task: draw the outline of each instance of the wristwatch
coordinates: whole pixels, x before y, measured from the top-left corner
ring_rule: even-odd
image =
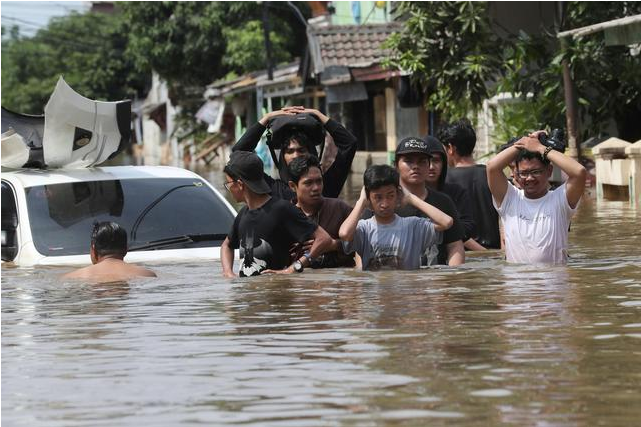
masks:
[[[298,273],[302,273],[304,271],[304,267],[300,260],[296,260],[292,265],[294,269],[294,271]]]
[[[546,162],[548,159],[548,155],[553,149],[553,147],[551,146],[547,146],[543,153],[542,157]]]

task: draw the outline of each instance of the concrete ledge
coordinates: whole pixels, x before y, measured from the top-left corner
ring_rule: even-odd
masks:
[[[630,157],[637,157],[641,156],[641,140],[640,140],[632,144],[625,148],[625,153]]]
[[[620,158],[625,157],[625,151],[628,146],[630,146],[630,143],[624,140],[618,138],[612,137],[597,145],[592,148],[592,152],[595,158],[611,158],[616,156]]]

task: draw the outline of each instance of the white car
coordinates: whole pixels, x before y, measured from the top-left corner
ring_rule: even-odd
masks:
[[[128,234],[129,251],[125,260],[135,262],[211,259],[220,258],[220,247],[232,225],[236,212],[217,190],[196,174],[180,168],[143,166],[95,167],[115,156],[130,144],[131,126],[131,102],[126,100],[113,102],[95,101],[78,94],[60,78],[42,116],[25,115],[2,108],[2,206],[2,261],[12,262],[20,266],[82,264],[90,264],[90,236],[94,222],[115,221],[125,228]]]
[[[163,262],[175,260],[188,261],[219,258],[221,245],[232,225],[236,212],[230,203],[206,181],[196,174],[180,168],[156,166],[119,166],[94,168],[45,170],[37,169],[25,169],[2,172],[2,260],[12,262],[20,266],[49,265],[79,265],[91,263],[89,256],[90,236],[94,221],[115,221],[125,228],[128,234],[129,251],[125,259],[129,262]]]

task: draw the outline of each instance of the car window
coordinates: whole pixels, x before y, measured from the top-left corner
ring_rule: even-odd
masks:
[[[219,246],[231,227],[234,217],[222,200],[202,180],[186,178],[146,178],[138,179],[78,182],[30,187],[25,190],[32,234],[35,247],[42,255],[53,256],[87,254],[89,250],[91,229],[95,221],[115,221],[127,230],[130,248],[144,246],[162,239],[172,239],[182,236],[194,236],[194,238],[153,249],[168,249]]]

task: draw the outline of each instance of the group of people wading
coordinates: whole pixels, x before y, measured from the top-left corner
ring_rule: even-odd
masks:
[[[263,274],[284,274],[301,273],[307,268],[412,269],[438,264],[456,266],[465,263],[465,252],[504,248],[507,262],[535,264],[567,264],[569,224],[584,191],[586,171],[578,162],[541,142],[539,131],[518,139],[484,165],[476,164],[472,155],[477,137],[469,121],[461,120],[442,126],[437,136],[403,138],[397,146],[393,165],[373,164],[364,172],[361,194],[353,207],[338,198],[350,171],[358,139],[341,124],[317,110],[300,107],[287,107],[267,114],[238,140],[224,169],[225,187],[237,202],[244,203],[221,247],[222,274],[226,277],[237,277],[233,270],[235,249],[240,249],[241,257],[238,274],[242,277]],[[277,180],[264,172],[264,163],[254,151],[264,133],[275,121],[293,117],[317,120],[333,141],[336,155],[320,159],[316,147],[326,145],[317,135],[311,136],[295,126],[270,145],[279,174]],[[122,260],[126,251],[126,244],[107,257],[111,269],[122,268],[125,275],[149,275],[148,270],[136,270]],[[554,164],[568,176],[563,184],[551,191],[549,183]],[[508,166],[512,167],[513,181],[509,181],[503,171]],[[101,258],[91,255],[95,265],[83,270],[99,267]],[[98,244],[92,239],[92,251],[99,255]]]
[[[288,107],[267,115],[247,131],[235,146],[225,169],[225,187],[237,202],[244,203],[221,249],[222,272],[225,277],[234,277],[234,249],[241,250],[240,276],[301,273],[307,268],[356,267],[364,270],[393,269],[413,269],[436,264],[455,266],[465,263],[465,250],[499,249],[503,246],[500,229],[502,223],[507,262],[538,264],[542,263],[567,264],[569,222],[584,191],[586,171],[578,162],[542,143],[538,131],[519,139],[488,162],[487,166],[476,164],[472,156],[476,141],[474,129],[466,119],[442,126],[437,138],[432,136],[403,138],[397,146],[393,165],[372,165],[365,170],[360,196],[353,208],[337,198],[347,177],[356,149],[356,138],[340,124],[317,110],[300,107]],[[253,151],[270,122],[279,117],[300,114],[314,115],[333,138],[337,148],[336,160],[328,165],[318,160],[315,146],[325,144],[296,132],[279,141],[279,179],[274,179],[263,172],[263,163]],[[548,186],[554,164],[568,176],[566,182],[553,190]],[[514,163],[514,182],[509,182],[503,170]]]

